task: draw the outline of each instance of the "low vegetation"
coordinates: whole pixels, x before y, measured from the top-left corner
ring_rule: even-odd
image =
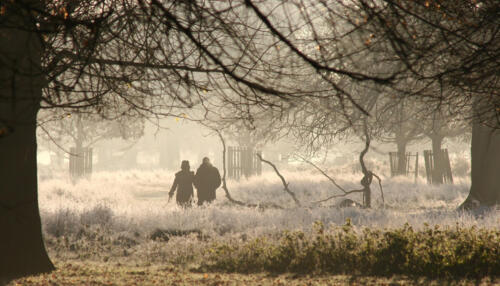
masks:
[[[75,262],[69,263],[56,261],[57,270],[49,274],[22,278],[14,281],[8,286],[51,285],[65,286],[86,285],[121,285],[126,286],[141,285],[176,285],[180,286],[201,285],[219,286],[230,285],[234,286],[243,285],[277,286],[330,285],[433,285],[499,285],[500,280],[488,278],[474,280],[468,279],[459,280],[439,279],[429,279],[424,277],[412,278],[401,276],[383,277],[342,275],[330,276],[324,276],[297,275],[291,274],[271,275],[264,273],[245,274],[231,273],[207,273],[187,271],[170,266],[161,265],[131,265],[90,262]]]
[[[387,230],[354,227],[348,219],[345,225],[326,228],[320,221],[316,223],[311,231],[286,231],[253,237],[245,235],[229,235],[217,237],[210,237],[196,231],[155,230],[150,233],[114,233],[107,228],[100,226],[94,226],[60,236],[46,235],[46,243],[51,257],[61,261],[91,261],[110,264],[121,263],[155,265],[174,265],[179,269],[201,272],[250,273],[266,273],[275,274],[294,273],[300,275],[361,275],[390,277],[394,275],[435,278],[466,278],[475,279],[487,277],[500,277],[500,230],[461,226],[451,227],[427,226],[416,231],[408,224],[401,228]]]
[[[277,240],[269,237],[260,237],[244,243],[223,243],[217,244],[209,250],[208,260],[203,263],[204,268],[214,271],[249,273],[261,272],[284,273],[289,272],[303,274],[337,274],[391,276],[397,274],[413,276],[440,277],[462,277],[477,278],[489,276],[500,276],[500,230],[456,227],[442,229],[438,226],[428,227],[415,232],[409,224],[400,229],[388,230],[373,230],[366,228],[359,232],[355,231],[348,220],[342,228],[325,229],[322,223],[316,223],[313,233],[295,232],[283,232]]]
[[[336,201],[323,206],[264,210],[230,206],[221,194],[211,207],[183,210],[166,201],[167,176],[157,172],[119,172],[114,174],[94,176],[92,181],[71,185],[55,179],[41,182],[40,201],[45,243],[50,256],[58,269],[53,273],[16,280],[11,285],[311,285],[500,285],[500,212],[493,210],[478,214],[455,212],[455,207],[468,194],[468,184],[459,182],[454,185],[427,186],[425,182],[402,178],[385,179],[386,208],[367,209],[335,207]],[[246,201],[274,201],[282,205],[294,203],[282,190],[283,184],[273,174],[232,183],[234,196]],[[330,184],[321,177],[300,171],[287,173],[299,198],[307,202],[331,194]],[[348,186],[358,185],[359,176],[344,174],[341,182]],[[162,184],[156,190],[155,184]]]

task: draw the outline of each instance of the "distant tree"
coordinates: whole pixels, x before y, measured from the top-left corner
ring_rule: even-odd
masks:
[[[472,122],[472,184],[469,198],[464,206],[497,204],[500,200],[498,168],[500,160],[500,100],[498,80],[500,41],[499,4],[497,0],[440,2],[431,0],[278,1],[252,0],[214,1],[131,1],[53,1],[20,0],[0,2],[0,156],[0,180],[3,184],[0,196],[0,277],[10,278],[52,270],[53,266],[48,258],[43,244],[37,200],[36,157],[36,130],[38,109],[63,108],[74,111],[91,109],[105,118],[178,115],[188,110],[204,121],[238,120],[249,122],[262,113],[271,113],[277,118],[282,118],[298,105],[314,121],[322,116],[330,122],[334,114],[348,126],[358,128],[378,101],[390,93],[364,92],[382,87],[397,91],[400,95],[429,106],[429,111],[443,106],[447,116],[472,111],[467,119]],[[404,79],[418,82],[418,89],[405,88]],[[321,100],[331,102],[331,108],[323,104]]]
[[[499,18],[500,3],[494,0],[476,1],[396,1],[388,0],[379,2],[364,0],[359,2],[362,13],[372,21],[376,34],[391,44],[395,59],[403,64],[408,75],[419,81],[422,87],[415,91],[407,91],[408,97],[412,97],[426,104],[430,110],[443,112],[439,116],[445,115],[440,120],[447,121],[449,117],[455,118],[459,116],[472,122],[471,165],[471,186],[470,195],[461,207],[469,208],[494,205],[500,203],[500,177],[496,175],[500,160],[500,100],[498,71],[500,67],[500,62],[492,60],[500,56]]]
[[[80,110],[72,114],[68,112],[60,114],[52,111],[49,114],[39,115],[39,126],[43,131],[40,135],[49,141],[53,140],[53,143],[68,148],[73,146],[79,149],[93,146],[100,141],[108,139],[119,138],[126,140],[137,140],[143,135],[145,122],[144,118],[134,118],[120,117],[113,120],[107,120],[98,115],[85,113]]]
[[[373,116],[377,119],[375,124],[380,124],[382,129],[377,139],[383,142],[395,143],[397,148],[398,161],[396,173],[402,175],[406,175],[407,157],[406,159],[407,147],[408,145],[422,138],[423,136],[424,129],[421,122],[422,118],[421,112],[422,107],[415,102],[409,101],[405,98],[398,99],[396,95],[394,98],[384,103],[377,105],[381,106]]]
[[[443,175],[445,171],[445,161],[444,154],[442,151],[442,144],[446,138],[450,139],[465,134],[469,128],[468,122],[462,118],[455,118],[443,116],[443,112],[437,109],[430,118],[422,122],[425,127],[425,133],[431,140],[432,151],[434,164],[432,179],[433,184],[443,184]]]
[[[328,3],[323,1],[304,3],[295,3],[303,12],[306,29],[310,29],[313,36],[306,42],[311,46],[316,45],[321,54],[310,56],[306,53],[301,42],[294,38],[293,29],[277,25],[278,21],[272,21],[274,14],[263,4],[250,1],[245,2],[271,31],[296,54],[313,68],[329,86],[345,87],[340,81],[347,79],[358,86],[366,84],[362,79],[370,78],[375,85],[383,85],[396,92],[400,96],[423,105],[421,120],[430,120],[437,111],[445,122],[459,118],[472,122],[471,175],[472,184],[470,194],[463,207],[496,205],[500,200],[500,177],[495,174],[500,166],[500,100],[498,71],[500,67],[498,61],[494,60],[500,56],[499,17],[500,2],[494,0],[476,1],[394,1],[356,0],[358,1]],[[337,96],[339,89],[358,107],[365,111],[359,103],[364,101],[342,88],[336,88]],[[350,71],[345,73],[335,72],[336,67],[341,67]],[[325,34],[319,33],[320,28],[329,32]],[[351,46],[342,42],[350,39]],[[410,85],[404,85],[408,81],[417,83]],[[360,73],[364,76],[356,77],[354,73]],[[318,127],[319,131],[325,133],[324,128]],[[349,47],[345,51],[338,47]]]

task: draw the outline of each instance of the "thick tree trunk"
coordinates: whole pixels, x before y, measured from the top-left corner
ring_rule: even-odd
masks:
[[[0,277],[12,278],[50,271],[54,268],[47,255],[42,236],[37,196],[36,133],[36,107],[22,104],[23,117],[30,114],[29,122],[13,124],[11,133],[0,139],[0,222]],[[9,106],[3,102],[0,105],[0,111],[2,115]]]
[[[0,282],[17,277],[51,271],[55,268],[49,259],[45,249],[42,234],[37,197],[36,126],[36,118],[41,99],[42,81],[40,69],[40,47],[37,35],[29,30],[31,24],[28,16],[8,9],[3,19],[6,24],[0,30],[0,168]]]
[[[441,148],[443,140],[443,136],[437,135],[432,135],[430,137],[432,141],[432,149],[434,160],[434,168],[432,174],[432,183],[435,184],[443,184],[443,180],[445,171],[444,165],[444,156]]]
[[[471,187],[469,195],[465,202],[461,206],[462,209],[472,209],[481,206],[491,206],[500,204],[500,129],[496,129],[474,122],[472,130],[471,157]]]

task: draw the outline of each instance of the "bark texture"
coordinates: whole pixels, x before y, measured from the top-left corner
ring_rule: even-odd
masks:
[[[36,118],[40,104],[42,88],[42,75],[40,71],[40,56],[41,48],[36,33],[31,31],[33,23],[29,23],[29,17],[7,10],[3,19],[7,24],[0,29],[0,140],[0,281],[50,271],[55,268],[49,259],[43,242],[37,197],[36,124]]]
[[[462,204],[461,208],[466,209],[472,209],[481,206],[491,206],[500,204],[500,129],[496,129],[480,123],[474,123],[472,130],[471,157],[471,187],[469,195],[465,202]]]

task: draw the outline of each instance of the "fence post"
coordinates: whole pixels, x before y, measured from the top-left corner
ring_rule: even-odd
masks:
[[[428,184],[432,184],[438,182],[449,183],[453,183],[453,179],[451,170],[451,166],[447,149],[441,149],[441,159],[443,166],[441,166],[441,170],[435,170],[436,166],[435,165],[435,157],[432,150],[424,150],[424,155],[426,171],[427,180]],[[436,174],[434,173],[440,171],[440,174]],[[434,178],[440,181],[435,181]]]
[[[227,171],[230,178],[238,179],[242,176],[249,177],[256,174],[261,174],[262,168],[262,163],[256,158],[256,154],[261,154],[261,151],[256,151],[252,148],[243,146],[244,147],[236,146],[237,147],[228,146],[228,150],[227,163],[228,169]]]
[[[71,179],[75,180],[81,178],[79,177],[85,176],[90,177],[92,172],[92,159],[93,157],[92,148],[82,148],[70,147],[69,167],[69,171]]]

